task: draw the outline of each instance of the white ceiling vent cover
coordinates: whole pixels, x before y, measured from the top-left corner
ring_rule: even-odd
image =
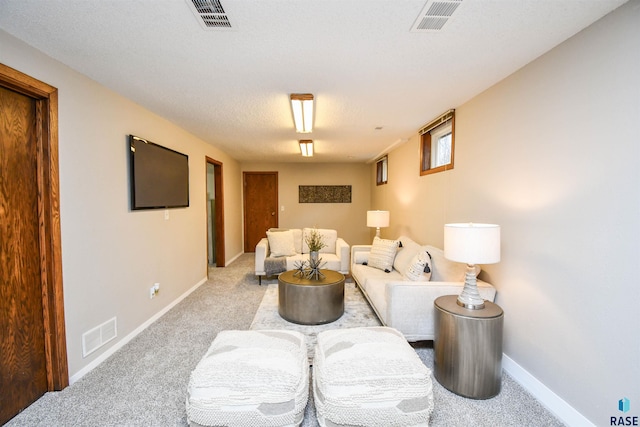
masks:
[[[206,30],[211,30],[232,29],[230,21],[220,1],[218,0],[186,0],[201,26]]]
[[[447,0],[443,1],[435,0],[428,0],[411,29],[412,32],[425,32],[440,31],[452,16],[463,0]]]

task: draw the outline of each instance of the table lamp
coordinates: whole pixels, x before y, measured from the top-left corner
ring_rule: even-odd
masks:
[[[380,227],[389,227],[389,211],[373,210],[375,211],[367,211],[367,227],[376,227],[376,237],[380,237]]]
[[[477,288],[475,264],[494,264],[500,261],[500,226],[493,224],[461,223],[444,224],[444,257],[450,260],[467,264],[463,292],[458,296],[457,304],[468,309],[484,309],[484,300],[480,295]]]

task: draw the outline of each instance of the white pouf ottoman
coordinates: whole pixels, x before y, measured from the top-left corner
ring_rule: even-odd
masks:
[[[434,406],[430,369],[425,366],[400,332],[389,327],[370,327],[332,330],[318,333],[313,368],[313,391],[318,421],[322,427],[331,426],[427,426]]]
[[[187,418],[190,426],[299,426],[303,419],[309,391],[309,364],[304,336],[300,332],[280,330],[263,330],[259,331],[224,331],[219,333],[204,356],[192,372],[189,381],[186,403]]]

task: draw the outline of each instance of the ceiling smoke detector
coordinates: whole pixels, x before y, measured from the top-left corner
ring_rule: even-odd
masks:
[[[428,0],[411,29],[412,32],[427,32],[440,31],[452,16],[463,0]]]
[[[203,29],[208,30],[232,29],[230,21],[220,1],[218,0],[186,0],[187,3],[199,22]]]

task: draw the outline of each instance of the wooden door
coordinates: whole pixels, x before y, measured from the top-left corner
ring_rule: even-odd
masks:
[[[244,252],[255,252],[255,247],[262,237],[266,237],[266,231],[270,228],[278,227],[278,172],[243,172],[244,192]]]
[[[2,415],[0,422],[5,421],[40,397],[47,389],[42,298],[41,289],[37,202],[37,183],[35,125],[35,102],[30,98],[4,88],[0,88],[0,112],[3,124],[0,128],[0,190],[1,194],[0,247],[0,332],[2,345],[1,350],[0,387],[2,394],[0,409]]]
[[[224,220],[224,215],[223,168],[223,164],[220,162],[206,156],[206,163],[213,166],[214,182],[213,189],[208,189],[208,191],[213,190],[214,194],[215,203],[213,211],[214,222],[213,226],[214,242],[215,263],[217,267],[225,267],[225,243]]]
[[[63,389],[68,384],[68,377],[64,325],[59,224],[57,158],[57,93],[56,89],[0,64],[0,390],[0,424],[4,423],[48,391]]]

